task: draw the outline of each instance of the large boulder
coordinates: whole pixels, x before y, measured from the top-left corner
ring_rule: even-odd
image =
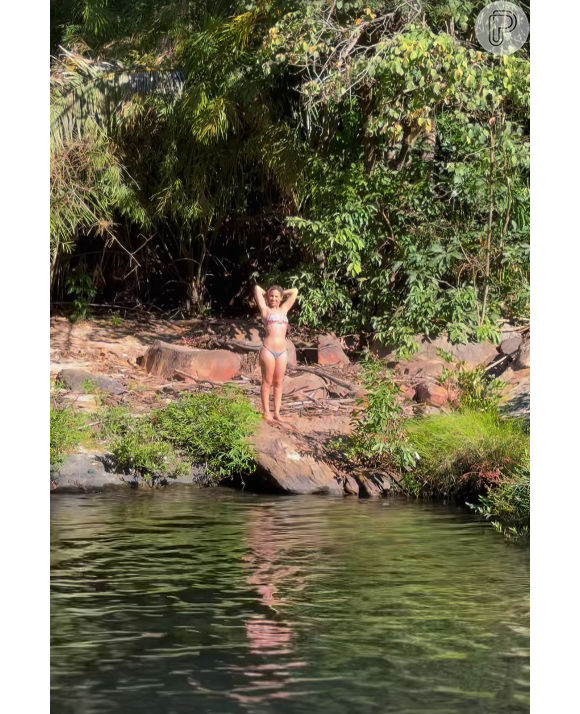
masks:
[[[441,376],[445,368],[453,368],[453,364],[446,364],[442,359],[414,359],[409,361],[399,363],[397,369],[402,375],[410,377],[432,378],[437,379]]]
[[[198,380],[207,380],[213,382],[225,382],[232,379],[241,368],[241,361],[238,355],[228,350],[207,350],[195,349],[169,344],[157,340],[149,348],[141,360],[141,363],[149,374],[172,378],[177,373]]]
[[[343,487],[341,482],[327,464],[316,458],[304,440],[297,435],[291,434],[263,421],[251,441],[256,453],[256,477],[263,480],[277,490],[292,494],[328,493],[338,495],[343,495]]]
[[[115,380],[105,376],[90,373],[84,370],[71,368],[61,369],[57,376],[57,381],[72,391],[79,392],[90,393],[98,390],[117,395],[127,391],[125,387]]]
[[[303,373],[298,376],[294,377],[287,376],[283,383],[282,390],[283,394],[299,398],[307,395],[315,399],[321,399],[325,397],[327,393],[325,381],[317,375],[309,373]]]
[[[339,339],[332,335],[317,335],[318,357],[317,361],[319,365],[346,365],[351,362],[344,352]]]
[[[452,344],[445,335],[430,340],[423,335],[418,335],[413,339],[418,346],[418,351],[413,355],[414,360],[422,359],[431,360],[441,359],[438,353],[439,349],[449,353],[457,360],[466,362],[466,366],[471,369],[479,365],[487,364],[497,356],[497,347],[489,342],[461,344]],[[396,348],[392,346],[384,346],[374,340],[370,348],[373,353],[382,359],[398,361],[395,356]]]

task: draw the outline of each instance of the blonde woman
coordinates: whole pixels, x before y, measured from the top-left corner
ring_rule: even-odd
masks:
[[[254,295],[258,304],[265,327],[266,334],[260,354],[260,363],[262,374],[261,398],[264,416],[265,420],[269,422],[275,420],[279,422],[283,421],[280,415],[282,396],[282,386],[287,364],[286,334],[288,327],[288,321],[287,314],[297,299],[298,289],[283,290],[280,286],[273,285],[266,291],[256,284],[254,291]],[[270,395],[270,390],[273,385],[274,397],[274,416],[271,415],[269,403]]]

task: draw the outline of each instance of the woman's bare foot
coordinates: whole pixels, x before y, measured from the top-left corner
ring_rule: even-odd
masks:
[[[281,423],[287,423],[287,419],[279,414],[274,414],[274,420],[275,420]]]
[[[269,423],[273,423],[274,419],[271,414],[270,412],[264,412],[263,415],[264,420]]]

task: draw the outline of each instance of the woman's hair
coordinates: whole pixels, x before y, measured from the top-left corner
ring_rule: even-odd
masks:
[[[284,293],[283,288],[278,285],[271,285],[266,292],[268,294],[273,291],[275,291],[275,290],[279,292],[282,297]]]

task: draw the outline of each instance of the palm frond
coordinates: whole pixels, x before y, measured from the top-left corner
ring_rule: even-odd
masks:
[[[156,96],[171,104],[180,96],[184,85],[185,77],[183,70],[165,70],[125,67],[119,62],[96,62],[63,50],[64,55],[60,63],[53,69],[51,79],[51,140],[54,146],[81,139],[88,134],[101,132],[124,116],[123,108],[136,96]]]

